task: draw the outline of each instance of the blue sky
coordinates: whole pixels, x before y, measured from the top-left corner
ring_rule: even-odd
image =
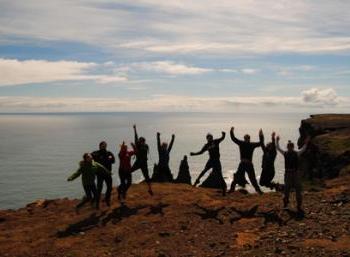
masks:
[[[214,111],[233,112],[238,111],[347,112],[350,106],[350,1],[266,0],[176,1],[145,0],[128,2],[124,1],[62,0],[32,0],[20,1],[0,0],[0,112],[41,111],[45,112],[66,111]]]

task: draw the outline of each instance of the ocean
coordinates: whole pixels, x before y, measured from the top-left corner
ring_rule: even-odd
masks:
[[[226,137],[220,148],[224,177],[229,187],[232,180],[233,173],[237,168],[239,161],[238,147],[230,140],[229,131],[231,126],[235,126],[235,133],[238,138],[242,138],[245,133],[250,134],[252,141],[258,141],[258,131],[261,127],[265,133],[265,141],[269,142],[272,131],[276,131],[281,137],[281,145],[284,146],[288,140],[296,141],[299,135],[298,129],[302,119],[307,118],[310,114],[302,113],[265,113],[261,114],[225,113],[59,113],[55,114],[0,114],[0,209],[19,208],[37,199],[65,198],[79,198],[83,196],[80,178],[71,183],[66,181],[67,177],[77,169],[83,153],[97,150],[99,142],[103,140],[107,141],[109,150],[116,154],[116,158],[119,146],[123,141],[130,143],[133,139],[132,125],[137,124],[139,135],[145,137],[150,148],[149,169],[153,171],[153,165],[158,159],[156,148],[156,132],[160,131],[162,141],[170,141],[171,135],[176,134],[174,146],[171,153],[170,168],[176,178],[181,159],[192,151],[199,151],[206,141],[206,135],[209,131],[216,138],[221,136],[221,131],[226,131]],[[206,153],[201,156],[188,157],[193,183],[205,164],[209,155]],[[278,156],[276,162],[276,173],[275,181],[283,182],[283,157]],[[254,161],[257,177],[260,178],[262,150],[257,148],[254,155]],[[113,168],[113,186],[118,185],[118,160]],[[133,176],[134,184],[142,180],[141,172],[135,172]],[[249,192],[253,190],[248,186]]]

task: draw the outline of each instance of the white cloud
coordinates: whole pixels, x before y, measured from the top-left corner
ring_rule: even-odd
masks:
[[[44,1],[40,0],[29,0],[18,2],[3,0],[0,4],[0,34],[2,38],[20,37],[49,40],[77,41],[100,47],[134,49],[155,53],[166,54],[204,53],[223,54],[249,54],[282,52],[303,53],[323,53],[350,52],[349,14],[350,6],[350,1],[329,1],[325,0],[313,1],[297,0],[293,1],[255,0],[220,0],[216,1],[206,0],[184,1],[141,0],[129,2],[119,0],[113,1],[87,1],[79,0],[75,1],[59,0]]]
[[[4,97],[0,97],[0,112],[33,111],[55,112],[56,111],[161,111],[205,111],[214,112],[218,111],[222,112],[251,111],[257,112],[270,111],[278,112],[295,110],[306,111],[347,111],[350,106],[350,97],[337,97],[333,89],[322,90],[320,89],[310,89],[302,92],[301,96],[297,96],[293,97],[289,96],[253,97],[196,97],[180,95],[156,95],[140,98],[72,98],[66,97],[62,98],[46,97],[18,97],[12,96]],[[334,100],[327,100],[329,98]]]
[[[324,105],[327,106],[336,105],[338,102],[339,97],[337,95],[336,91],[332,88],[322,89],[316,88],[312,88],[302,92],[302,98],[305,103],[318,104]]]
[[[99,83],[106,83],[126,81],[125,77],[115,75],[99,74],[92,74],[91,70],[98,67],[99,65],[95,63],[91,63],[71,61],[58,61],[36,60],[24,60],[24,61],[13,59],[0,59],[0,86],[25,84],[36,83],[44,83],[56,81],[81,80],[93,80]]]
[[[180,63],[176,63],[172,61],[156,61],[154,62],[147,62],[133,63],[129,65],[117,68],[116,71],[121,71],[142,70],[152,72],[168,74],[173,75],[193,75],[205,73],[211,71],[211,69],[204,68],[191,66],[184,64]]]

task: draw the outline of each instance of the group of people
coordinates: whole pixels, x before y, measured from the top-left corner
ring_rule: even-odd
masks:
[[[279,189],[280,185],[272,181],[275,175],[275,161],[278,151],[283,155],[285,163],[284,196],[283,200],[284,208],[288,208],[290,191],[294,189],[296,193],[297,208],[299,213],[303,213],[302,206],[302,188],[299,173],[299,156],[306,150],[310,140],[307,138],[299,151],[296,151],[293,143],[288,140],[287,150],[282,150],[279,144],[280,139],[274,132],[271,136],[271,142],[265,144],[264,134],[262,130],[259,131],[259,142],[251,142],[250,137],[247,133],[242,140],[236,138],[233,126],[230,131],[231,140],[238,145],[240,153],[240,162],[237,170],[233,177],[230,189],[228,193],[234,192],[237,185],[244,187],[248,184],[245,174],[247,173],[251,184],[259,194],[263,194],[260,185],[272,189]],[[164,182],[174,182],[169,165],[170,154],[175,138],[173,134],[169,145],[165,142],[161,143],[159,131],[157,134],[157,146],[159,158],[158,164],[151,179],[149,175],[148,164],[148,158],[149,148],[144,137],[139,137],[137,132],[136,125],[134,125],[134,141],[131,145],[131,150],[128,149],[128,145],[123,142],[118,155],[119,159],[119,171],[120,185],[117,187],[119,200],[123,205],[127,196],[127,192],[132,183],[132,173],[140,169],[148,186],[148,194],[153,195],[151,181]],[[85,196],[77,206],[77,210],[85,204],[89,202],[98,209],[100,201],[103,185],[107,187],[104,200],[108,207],[111,203],[112,181],[111,170],[115,160],[114,154],[107,150],[107,145],[104,141],[99,144],[99,150],[92,153],[85,153],[77,171],[67,179],[70,182],[81,175]],[[191,157],[208,152],[209,158],[203,170],[199,175],[194,184],[196,187],[200,182],[201,178],[211,169],[211,172],[207,179],[203,182],[201,186],[206,187],[211,187],[211,182],[215,179],[216,186],[221,188],[223,196],[227,194],[227,186],[222,173],[219,144],[225,139],[226,132],[222,132],[222,137],[215,139],[212,134],[207,134],[206,139],[207,141],[200,151],[190,153]],[[258,184],[253,163],[253,156],[254,150],[259,147],[263,150],[262,169],[259,184]],[[179,176],[182,168],[189,170],[186,155],[181,163]],[[186,178],[187,183],[191,181],[189,174],[183,174]],[[131,161],[133,156],[135,156],[135,160],[132,165]]]

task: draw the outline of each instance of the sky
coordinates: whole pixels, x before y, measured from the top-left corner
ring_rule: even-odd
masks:
[[[260,112],[349,112],[350,103],[350,1],[346,0],[264,0],[185,0],[170,1],[156,0],[110,1],[102,0],[0,0],[0,112],[70,112],[113,111],[159,111]]]

